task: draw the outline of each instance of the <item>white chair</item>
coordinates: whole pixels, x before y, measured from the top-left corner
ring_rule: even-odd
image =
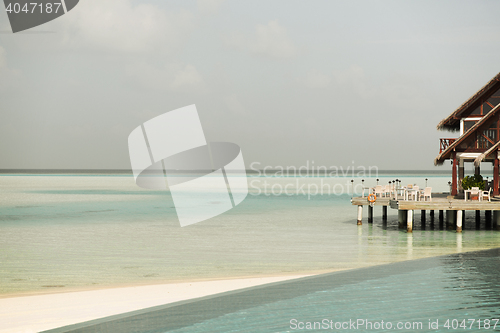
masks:
[[[432,187],[426,187],[425,189],[420,192],[420,200],[426,201],[427,196],[428,197],[430,202],[431,201],[432,201],[431,193],[432,191]]]
[[[376,197],[380,196],[381,198],[384,192],[384,190],[382,186],[381,185],[377,185],[374,189],[374,193]]]
[[[391,196],[392,190],[391,185],[385,185],[384,188],[383,192],[384,196],[389,197]]]
[[[485,200],[483,199],[488,198],[488,201],[491,202],[491,194],[492,190],[491,188],[487,191],[482,191],[481,195],[480,196],[480,200]]]
[[[416,202],[419,192],[419,186],[414,185],[410,187],[407,188],[412,189],[412,191],[409,191],[408,194],[408,200],[415,200]]]

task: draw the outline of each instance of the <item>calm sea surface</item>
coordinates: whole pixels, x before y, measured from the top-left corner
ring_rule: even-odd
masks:
[[[254,175],[249,177],[250,194],[239,206],[217,217],[184,228],[180,227],[169,191],[144,190],[136,186],[131,175],[23,175],[5,174],[0,176],[0,294],[4,297],[19,294],[77,290],[113,286],[201,280],[220,278],[331,272],[335,270],[363,267],[441,255],[494,248],[500,246],[500,232],[485,229],[484,221],[479,231],[475,229],[474,214],[468,213],[463,234],[439,229],[438,221],[421,226],[417,211],[415,231],[411,234],[397,229],[397,211],[389,209],[389,217],[386,225],[381,222],[381,208],[375,207],[375,223],[356,226],[356,207],[350,205],[350,182],[353,178],[355,185],[361,184],[361,178],[343,177],[265,177]],[[385,174],[378,177],[383,185],[396,178],[403,180],[403,184],[415,183],[423,187],[427,181],[434,191],[448,191],[448,176],[430,174]],[[377,177],[365,177],[365,185],[375,186]],[[432,270],[421,274],[438,274]],[[408,283],[402,276],[400,283]],[[349,290],[340,291],[348,295]],[[439,265],[434,270],[442,270]]]

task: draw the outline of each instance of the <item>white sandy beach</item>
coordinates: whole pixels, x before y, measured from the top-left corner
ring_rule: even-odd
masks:
[[[16,297],[0,299],[0,333],[33,333],[92,320],[109,316],[166,304],[259,285],[303,277],[307,275],[252,278],[165,284],[97,290]]]

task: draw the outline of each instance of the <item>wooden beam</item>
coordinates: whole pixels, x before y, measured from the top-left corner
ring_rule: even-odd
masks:
[[[494,155],[495,159],[494,161],[493,180],[493,195],[499,195],[499,166],[498,153],[498,149]]]
[[[452,176],[452,190],[451,194],[452,196],[456,196],[457,194],[457,170],[458,164],[456,156],[456,152],[453,152],[453,157]]]

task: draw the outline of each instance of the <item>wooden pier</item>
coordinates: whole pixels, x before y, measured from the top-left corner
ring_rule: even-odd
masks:
[[[476,211],[476,221],[479,217],[481,211],[485,211],[485,217],[497,225],[500,225],[500,198],[492,197],[491,202],[487,201],[465,201],[463,197],[453,197],[448,194],[438,193],[432,194],[432,201],[419,201],[390,198],[391,197],[377,197],[376,201],[371,204],[366,197],[353,197],[351,201],[353,205],[358,206],[357,224],[361,226],[363,215],[363,206],[367,206],[368,210],[368,223],[373,223],[373,206],[382,206],[382,216],[383,220],[387,220],[387,207],[398,210],[398,216],[400,227],[406,224],[407,232],[413,232],[413,210],[420,210],[424,215],[423,219],[425,219],[425,214],[428,209],[433,218],[435,210],[439,211],[439,218],[441,221],[445,218],[443,212],[446,212],[446,219],[447,223],[453,223],[456,227],[456,232],[462,232],[463,212],[467,210],[472,211]]]

